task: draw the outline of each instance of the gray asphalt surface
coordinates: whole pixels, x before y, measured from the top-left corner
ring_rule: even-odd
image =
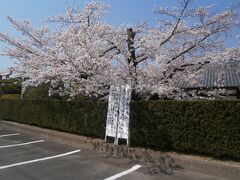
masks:
[[[20,135],[5,137],[1,137],[3,135],[17,133],[9,129],[4,128],[0,131],[0,180],[102,180],[113,176],[122,172],[125,172],[136,165],[141,165],[142,167],[132,172],[120,177],[121,180],[225,180],[218,177],[213,177],[189,171],[179,167],[180,168],[163,167],[159,165],[149,164],[142,164],[138,162],[127,159],[122,159],[111,157],[105,154],[97,153],[93,151],[81,149],[81,151],[74,154],[69,155],[52,159],[48,159],[43,161],[38,161],[27,164],[21,164],[11,167],[11,165],[15,165],[18,163],[49,157],[73,151],[78,150],[76,147],[68,146],[35,136],[31,136],[21,133]],[[6,145],[20,144],[28,142],[38,141],[39,140],[44,140],[44,142],[19,146],[10,147],[6,147]],[[5,166],[9,167],[4,169]]]

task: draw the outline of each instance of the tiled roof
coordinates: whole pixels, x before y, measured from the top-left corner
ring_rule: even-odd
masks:
[[[14,71],[13,68],[8,68],[7,70],[0,72],[0,76],[3,76],[12,75]]]
[[[210,64],[212,65],[207,66],[206,71],[201,75],[200,76],[197,82],[198,83],[193,84],[187,83],[181,83],[181,85],[178,85],[182,88],[228,88],[232,87],[232,88],[236,87],[240,87],[240,65],[216,65]]]

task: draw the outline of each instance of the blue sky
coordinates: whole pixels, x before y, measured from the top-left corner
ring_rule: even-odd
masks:
[[[39,1],[31,0],[2,0],[0,7],[0,32],[6,33],[10,34],[15,35],[16,33],[9,23],[4,19],[7,15],[15,18],[19,20],[27,20],[31,22],[35,27],[40,27],[44,18],[49,17],[60,14],[63,14],[66,8],[67,2],[70,4],[76,2],[82,6],[85,4],[86,0],[37,0]],[[153,25],[156,21],[157,17],[152,11],[154,7],[159,6],[167,7],[171,7],[176,5],[177,0],[101,0],[111,6],[111,10],[106,16],[106,21],[110,23],[115,25],[128,24],[134,24],[138,20],[149,20]],[[232,3],[235,4],[240,3],[240,0],[195,0],[196,5],[204,6],[210,4],[217,4],[216,11],[222,10],[228,6]],[[14,64],[8,58],[0,56],[0,71],[1,71]],[[236,41],[230,40],[226,42],[226,46],[232,46],[236,45]],[[232,33],[233,35],[240,34],[240,29],[235,29]],[[0,43],[0,52],[4,46]]]

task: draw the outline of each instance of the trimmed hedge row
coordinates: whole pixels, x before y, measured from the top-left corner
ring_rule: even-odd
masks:
[[[79,134],[87,136],[100,138],[104,138],[105,132],[105,122],[107,110],[107,104],[99,102],[87,102],[73,101],[71,102],[55,100],[0,100],[0,118],[7,120],[43,127],[72,133]]]
[[[137,102],[132,104],[131,115],[131,143],[137,146],[150,147],[165,150],[175,150],[190,153],[199,153],[213,156],[214,157],[228,157],[240,159],[240,100],[224,100],[212,101],[167,101]]]
[[[228,157],[240,159],[240,100],[222,100],[220,101],[161,101],[133,102],[131,105],[130,124],[131,138],[131,145],[163,150],[173,150],[191,153],[199,153],[213,156],[214,157]],[[70,102],[55,100],[0,100],[0,118],[39,126],[83,135],[93,137],[104,138],[105,128],[105,122],[107,111],[107,103],[99,102],[74,101]]]
[[[0,99],[21,99],[21,95],[19,94],[3,94],[5,95],[0,95]]]

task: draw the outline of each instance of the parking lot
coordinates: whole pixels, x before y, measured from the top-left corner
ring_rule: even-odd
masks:
[[[0,130],[0,179],[3,180],[48,180],[80,180],[78,179],[87,180],[112,180],[116,179],[129,180],[137,179],[170,180],[180,179],[189,180],[199,179],[206,180],[218,180],[221,178],[213,177],[181,169],[172,170],[171,173],[155,165],[148,164],[144,164],[128,159],[111,157],[106,154],[97,153],[90,150],[77,148],[70,145],[61,144],[58,142],[54,142],[49,139],[44,139],[39,136],[26,134],[9,129],[5,128]]]

